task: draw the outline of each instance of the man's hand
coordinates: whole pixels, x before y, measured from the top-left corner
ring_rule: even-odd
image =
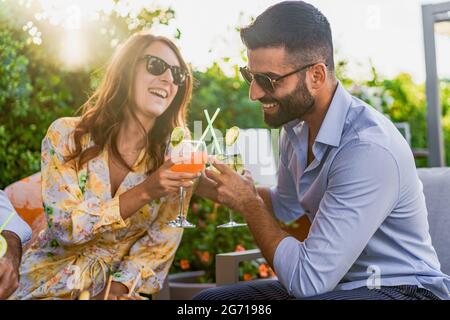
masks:
[[[212,180],[216,183],[217,201],[226,206],[241,213],[245,218],[247,210],[244,209],[251,207],[250,204],[255,203],[261,204],[263,202],[257,192],[252,178],[249,172],[246,170],[243,175],[238,174],[226,165],[216,160],[215,159],[213,165],[220,173],[220,174],[211,170],[207,170],[205,171],[208,178]]]
[[[280,241],[288,235],[285,231],[281,229],[272,213],[268,210],[264,201],[258,193],[254,185],[254,183],[248,171],[245,171],[244,175],[240,175],[224,164],[216,161],[213,164],[215,168],[219,170],[220,174],[210,170],[206,170],[206,175],[211,179],[217,183],[217,197],[219,202],[241,213],[244,217],[257,243],[268,263],[273,267],[273,261],[276,249]],[[265,195],[268,199],[270,196],[267,191]],[[271,204],[269,200],[266,201]]]
[[[211,200],[215,202],[218,202],[217,197],[217,190],[216,192],[217,183],[212,180],[209,178],[204,174],[202,174],[197,185],[195,189],[195,194],[203,198],[206,198]]]
[[[21,242],[19,238],[15,233],[7,231],[3,231],[2,234],[6,240],[8,244],[8,249],[5,256],[0,259],[0,299],[7,299],[17,288],[19,284],[19,268],[21,259],[22,251],[22,247]]]

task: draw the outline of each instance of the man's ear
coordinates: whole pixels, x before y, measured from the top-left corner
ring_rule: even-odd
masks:
[[[311,84],[311,89],[314,90],[319,90],[325,83],[328,75],[328,71],[326,65],[322,63],[319,63],[311,67],[309,74],[310,74]]]

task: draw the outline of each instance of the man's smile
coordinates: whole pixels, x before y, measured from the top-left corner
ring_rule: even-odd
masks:
[[[263,103],[262,106],[264,112],[269,113],[273,113],[277,112],[279,108],[279,104],[277,103]]]

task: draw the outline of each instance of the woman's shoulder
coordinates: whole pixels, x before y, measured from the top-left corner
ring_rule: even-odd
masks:
[[[61,117],[63,118],[59,118],[52,122],[48,129],[48,132],[60,132],[58,133],[72,132],[80,121],[81,117]]]
[[[76,126],[80,121],[80,117],[64,117],[56,120],[50,125],[47,131],[46,138],[50,140],[51,144],[57,149],[64,150],[73,146],[72,135],[74,131]]]

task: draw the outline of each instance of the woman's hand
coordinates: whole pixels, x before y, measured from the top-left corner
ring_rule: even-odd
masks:
[[[200,177],[201,173],[191,173],[175,172],[170,169],[175,164],[170,160],[166,160],[161,166],[141,183],[133,188],[120,195],[120,212],[122,219],[126,219],[134,214],[147,203],[151,201],[179,191],[179,187],[183,187],[188,188],[193,186],[193,180]]]
[[[150,200],[157,199],[178,191],[180,187],[188,188],[193,186],[195,179],[201,176],[201,173],[193,173],[175,172],[170,169],[174,164],[169,158],[163,165],[150,175],[144,182],[144,187],[148,196]]]

